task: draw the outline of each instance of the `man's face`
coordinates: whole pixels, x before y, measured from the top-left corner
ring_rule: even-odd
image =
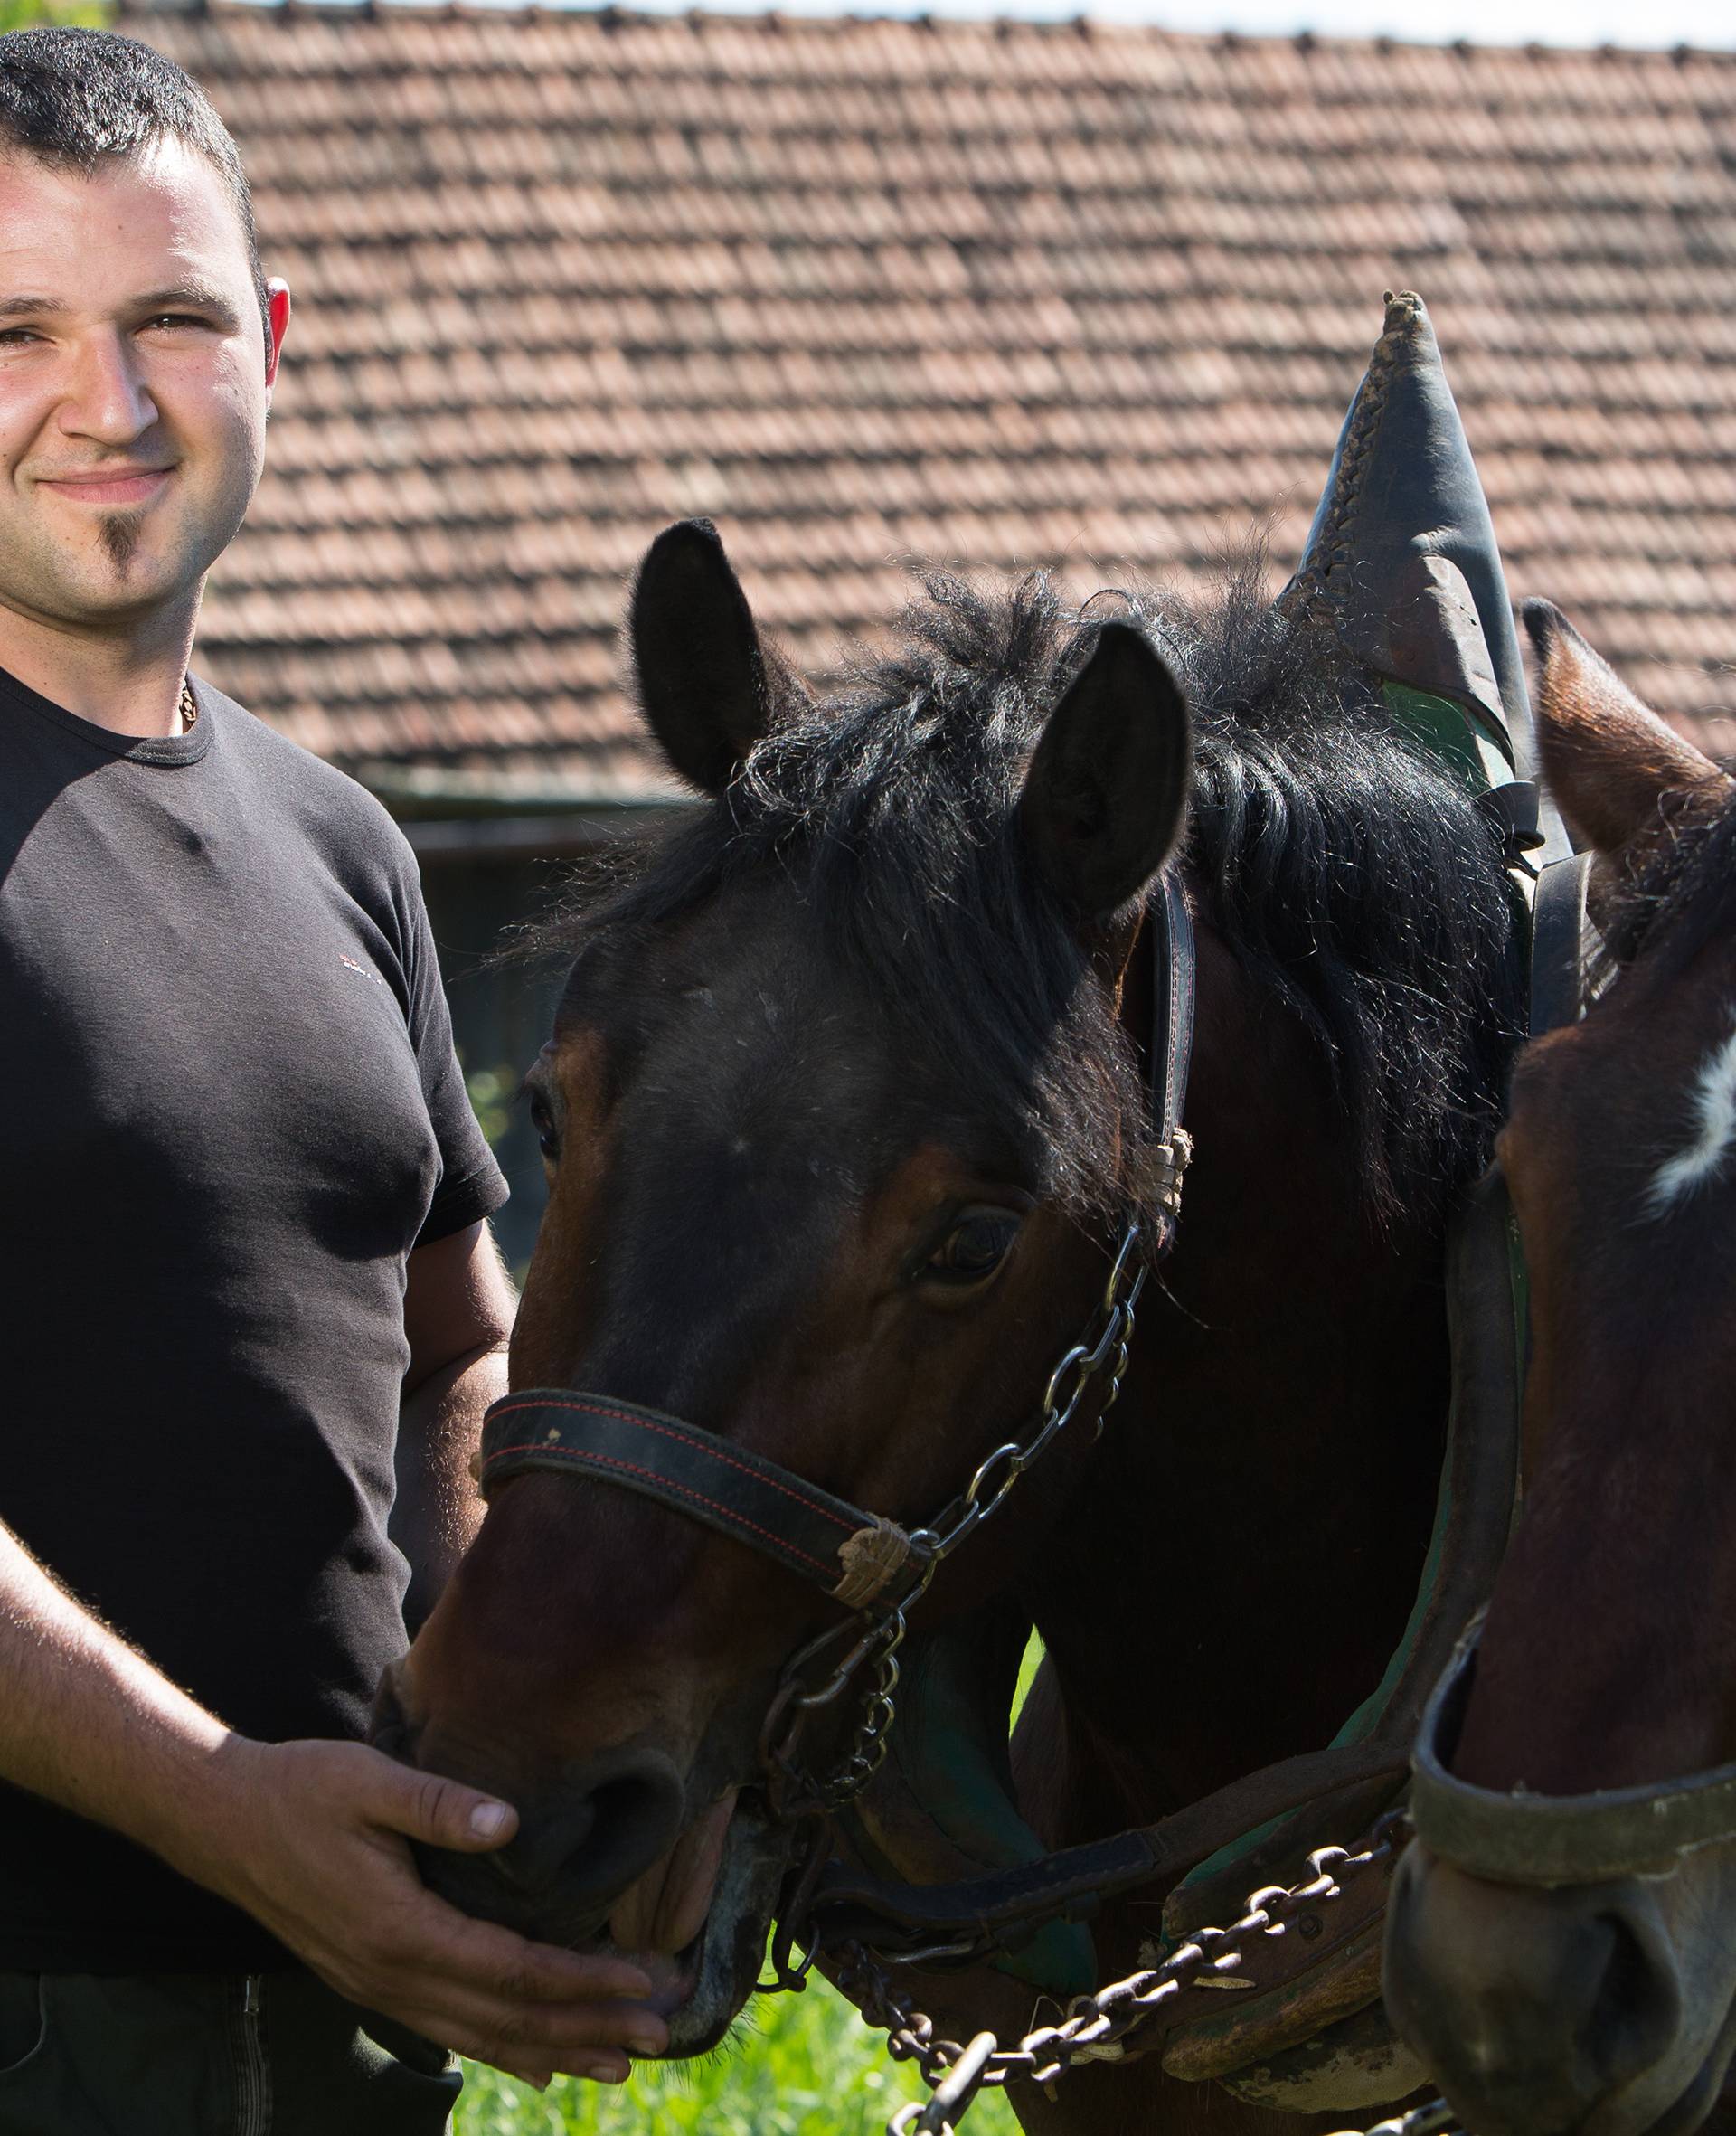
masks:
[[[162,140],[137,158],[107,163],[91,175],[0,152],[0,608],[62,630],[127,633],[156,615],[184,615],[210,566],[237,532],[261,471],[266,416],[288,293],[274,285],[272,349],[269,361],[240,219],[219,171],[175,140]]]

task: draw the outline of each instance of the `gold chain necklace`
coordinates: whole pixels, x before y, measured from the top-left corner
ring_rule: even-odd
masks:
[[[190,731],[195,724],[199,715],[197,704],[189,681],[184,678],[179,703],[179,711],[184,732]]]

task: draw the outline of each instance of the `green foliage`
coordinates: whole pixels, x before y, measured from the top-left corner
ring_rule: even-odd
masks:
[[[0,33],[44,22],[90,27],[105,26],[108,10],[91,0],[0,0]]]
[[[466,1066],[466,1084],[472,1109],[490,1146],[497,1148],[513,1123],[514,1101],[520,1080],[509,1065],[472,1069]],[[0,0],[0,6],[5,5],[8,0]]]
[[[640,2065],[626,2087],[617,2089],[558,2078],[543,2096],[492,2071],[467,2065],[464,2095],[454,2123],[455,2136],[880,2136],[888,2117],[906,2098],[926,2096],[915,2075],[886,2056],[882,2036],[869,2030],[836,1993],[816,1979],[804,1993],[760,1999],[723,2049],[703,2063],[668,2066]],[[1017,2123],[1004,2098],[986,2094],[971,2111],[967,2136],[1017,2136]]]

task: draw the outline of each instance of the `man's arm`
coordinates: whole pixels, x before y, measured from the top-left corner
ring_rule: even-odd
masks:
[[[397,1498],[392,1520],[392,1537],[410,1562],[411,1582],[405,1602],[406,1621],[412,1634],[426,1617],[479,1524],[481,1510],[468,1467],[487,1404],[506,1391],[506,1350],[517,1300],[487,1224],[483,1222],[410,1252],[403,1316],[411,1356],[403,1384],[397,1458]]]
[[[360,1744],[319,1742],[259,1744],[223,1726],[68,1596],[0,1525],[0,1775],[129,1837],[256,1917],[340,1993],[442,2044],[542,2082],[555,2069],[618,2082],[628,2066],[621,2048],[660,2053],[667,2032],[655,2013],[618,1999],[647,1995],[650,1984],[633,1967],[532,1943],[500,1927],[470,1920],[428,1892],[416,1875],[409,1839],[478,1853],[505,1843],[517,1825],[511,1808],[451,1780],[418,1772]]]

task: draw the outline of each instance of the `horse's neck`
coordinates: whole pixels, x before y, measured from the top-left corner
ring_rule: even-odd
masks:
[[[1027,1595],[1052,1659],[1078,1787],[1058,1818],[1070,1827],[1157,1815],[1269,1760],[1326,1744],[1379,1680],[1414,1600],[1434,1509],[1448,1381],[1439,1245],[1424,1236],[1382,1246],[1362,1215],[1345,1138],[1334,1136],[1324,1078],[1297,1034],[1253,1010],[1202,1022],[1188,1120],[1197,1143],[1175,1258],[1146,1292],[1128,1376],[1086,1491],[1035,1569]],[[1202,997],[1244,987],[1219,950],[1203,940]]]

